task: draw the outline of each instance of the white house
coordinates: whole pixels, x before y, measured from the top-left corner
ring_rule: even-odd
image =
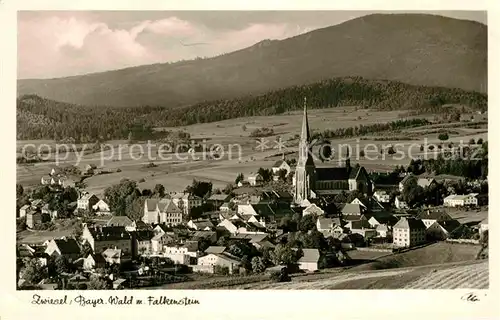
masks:
[[[227,267],[231,275],[239,267],[240,263],[239,259],[231,255],[224,252],[225,253],[211,253],[204,256],[198,258],[197,266],[208,266],[212,267],[211,270],[212,274],[214,271],[214,266]]]
[[[93,206],[99,202],[99,198],[93,194],[87,193],[83,193],[77,202],[77,209],[87,210],[91,210]]]
[[[283,160],[278,160],[277,163],[276,161],[272,167],[272,171],[275,176],[280,170],[285,170],[287,175],[291,170],[291,168],[286,161],[282,159]]]
[[[298,263],[299,269],[310,272],[314,272],[314,271],[318,270],[318,264],[320,256],[319,250],[317,249],[309,249],[305,248],[307,249],[302,249],[303,253],[303,255],[298,261]]]
[[[445,198],[444,199],[444,205],[448,207],[467,206],[477,206],[478,204],[477,193],[471,193],[467,195],[450,195]]]
[[[92,206],[92,209],[95,211],[96,215],[107,215],[111,214],[109,205],[102,199],[100,199],[96,204]]]
[[[255,186],[260,185],[263,183],[263,177],[258,173],[254,173],[256,174],[250,174],[247,179],[251,186]]]

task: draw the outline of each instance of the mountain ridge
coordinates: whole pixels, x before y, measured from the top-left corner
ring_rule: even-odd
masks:
[[[487,86],[487,26],[478,22],[450,18],[434,15],[412,14],[374,14],[347,21],[337,25],[323,28],[282,40],[263,40],[250,47],[210,58],[139,66],[116,70],[54,79],[30,79],[18,80],[18,95],[35,94],[63,102],[87,105],[131,106],[158,105],[170,107],[188,105],[208,100],[227,99],[249,94],[258,94],[271,90],[310,83],[333,77],[356,76],[372,79],[384,79],[418,85],[439,86],[484,92]]]

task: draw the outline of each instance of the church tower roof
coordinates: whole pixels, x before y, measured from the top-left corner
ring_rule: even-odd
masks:
[[[307,113],[307,99],[308,98],[304,97],[304,109],[302,125],[301,136],[301,141],[305,141],[309,142],[310,140],[310,136],[308,120]]]

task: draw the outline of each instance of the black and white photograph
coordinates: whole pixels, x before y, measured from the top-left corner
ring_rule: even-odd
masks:
[[[52,290],[290,290],[364,290],[489,289],[488,62],[488,12],[484,10],[379,10],[212,10],[18,10],[17,15],[17,70],[16,91],[16,291],[32,290],[39,299]],[[465,300],[481,299],[470,294]],[[12,180],[4,188],[13,188]]]

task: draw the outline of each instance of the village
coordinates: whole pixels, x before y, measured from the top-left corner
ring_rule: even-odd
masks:
[[[210,181],[195,180],[185,190],[171,191],[168,184],[157,184],[153,190],[139,190],[135,181],[124,179],[117,185],[109,186],[102,197],[86,191],[85,184],[69,177],[100,174],[98,166],[88,164],[83,168],[57,166],[40,179],[40,185],[29,192],[17,184],[17,207],[18,232],[38,232],[53,231],[62,226],[73,228],[70,234],[37,241],[27,241],[17,238],[17,281],[19,289],[123,289],[161,286],[213,277],[241,278],[259,275],[277,282],[291,281],[290,275],[301,273],[317,273],[362,263],[364,253],[396,254],[438,242],[459,243],[487,247],[488,235],[488,180],[479,178],[434,176],[419,172],[420,160],[412,160],[407,168],[395,168],[393,172],[370,172],[348,159],[334,167],[316,166],[309,147],[310,137],[307,111],[304,107],[298,154],[282,155],[270,168],[262,168],[246,176],[242,172],[222,190],[213,187]],[[479,148],[488,148],[486,141]]]

